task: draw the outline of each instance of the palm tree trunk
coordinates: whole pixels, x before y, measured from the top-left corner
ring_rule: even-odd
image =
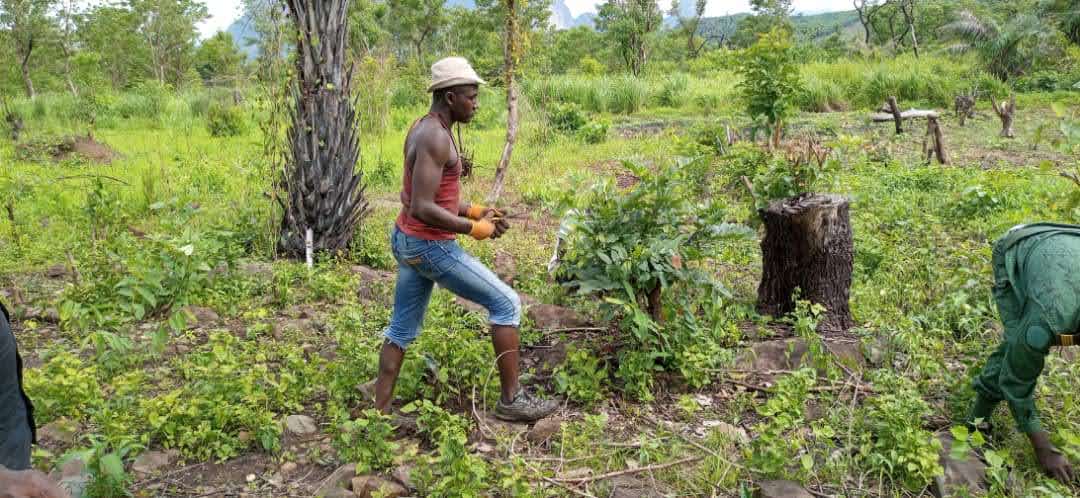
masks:
[[[351,65],[347,64],[347,9],[350,0],[286,0],[297,32],[296,55],[296,79],[292,90],[294,99],[293,120],[288,133],[289,151],[280,184],[287,192],[278,199],[284,210],[278,246],[279,252],[294,258],[305,257],[305,232],[312,230],[314,251],[342,251],[348,248],[356,228],[368,211],[361,184],[362,174],[355,171],[359,150],[354,106],[351,100]]]

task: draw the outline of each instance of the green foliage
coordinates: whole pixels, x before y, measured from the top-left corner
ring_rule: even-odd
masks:
[[[586,117],[581,111],[579,105],[572,103],[556,103],[548,108],[549,121],[555,129],[564,132],[575,132],[584,126],[587,121]]]
[[[705,258],[708,252],[723,242],[747,234],[747,230],[725,223],[726,205],[713,199],[705,200],[699,198],[695,189],[702,187],[684,180],[699,164],[696,159],[688,164],[667,166],[656,172],[626,161],[623,165],[641,180],[627,192],[621,192],[608,182],[598,184],[583,196],[580,209],[569,213],[566,222],[570,230],[565,264],[558,270],[581,294],[601,291],[614,294],[624,301],[635,303],[657,286],[666,287],[688,277],[690,273],[685,266]]]
[[[885,389],[877,395],[869,398],[860,423],[860,454],[865,460],[869,468],[891,476],[908,489],[914,491],[921,489],[936,476],[943,474],[938,455],[942,444],[929,432],[922,428],[921,419],[930,413],[930,408],[917,393],[910,381],[882,371],[874,384]]]
[[[426,401],[418,405],[418,426],[437,441],[437,451],[435,457],[424,457],[424,463],[415,468],[413,476],[419,490],[424,496],[441,497],[479,497],[489,495],[489,480],[493,477],[484,460],[466,450],[466,423],[462,417],[450,414]]]
[[[658,105],[670,107],[680,107],[686,98],[689,84],[689,79],[687,75],[680,73],[664,78],[657,96]]]
[[[103,395],[97,379],[97,367],[85,364],[79,357],[67,352],[61,351],[48,358],[42,368],[26,370],[24,378],[26,391],[33,400],[35,407],[35,418],[40,423],[46,423],[62,416],[77,419],[90,412],[101,403]]]
[[[320,362],[307,359],[300,348],[293,346],[268,346],[255,342],[242,342],[229,333],[211,333],[208,344],[199,352],[189,355],[189,361],[179,366],[179,385],[168,389],[158,396],[138,401],[138,412],[145,415],[150,435],[165,446],[179,448],[184,455],[204,460],[211,458],[222,460],[236,456],[251,443],[238,438],[241,431],[249,433],[264,450],[273,451],[279,448],[282,416],[302,408],[301,401],[309,399],[319,386]]]
[[[811,470],[813,466],[812,456],[806,452],[808,441],[804,432],[797,430],[805,425],[805,412],[809,389],[817,382],[814,370],[805,368],[778,378],[771,397],[756,411],[764,419],[753,428],[758,435],[751,443],[748,453],[748,458],[752,467],[758,470],[767,478],[798,478]]]
[[[565,395],[573,401],[587,405],[605,398],[604,386],[608,375],[607,368],[602,361],[589,351],[584,349],[571,348],[567,353],[566,361],[558,367],[554,375],[557,392]]]
[[[955,200],[953,206],[953,211],[958,219],[984,216],[998,210],[1005,208],[1009,204],[1007,198],[1003,195],[999,193],[990,193],[982,184],[976,184],[968,187],[961,191]]]
[[[578,130],[577,135],[582,141],[588,144],[598,144],[607,140],[610,125],[610,121],[603,119],[595,119],[590,121]]]
[[[244,131],[246,126],[243,110],[238,106],[227,105],[219,103],[211,104],[207,112],[207,125],[210,135],[216,137],[227,137],[240,136]]]
[[[392,441],[394,429],[391,423],[391,417],[372,408],[364,410],[360,417],[340,423],[334,439],[334,445],[340,457],[349,462],[356,462],[356,470],[358,474],[380,471],[389,467],[392,463],[399,444]]]
[[[770,127],[782,123],[790,114],[803,91],[803,86],[789,34],[781,30],[774,30],[758,38],[760,39],[745,51],[738,67],[738,72],[742,79],[738,86],[747,113],[754,119],[763,118]]]

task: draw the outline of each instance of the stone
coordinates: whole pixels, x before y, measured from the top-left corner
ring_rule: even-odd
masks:
[[[972,451],[964,459],[954,459],[950,454],[953,441],[952,435],[948,433],[942,433],[937,436],[943,445],[939,456],[941,465],[944,470],[943,475],[935,479],[931,486],[931,490],[935,496],[942,498],[956,496],[980,496],[987,493],[986,464]]]
[[[274,274],[273,269],[271,264],[263,262],[248,262],[239,265],[239,271],[251,278],[264,279],[272,279]]]
[[[74,444],[78,432],[80,428],[78,422],[70,420],[66,418],[60,418],[43,426],[37,430],[37,437],[43,442],[59,444],[67,446]]]
[[[796,482],[784,480],[775,480],[771,481],[765,481],[758,484],[759,488],[754,496],[757,498],[814,498],[813,495]]]
[[[92,477],[85,464],[80,458],[72,458],[64,462],[60,470],[60,475],[52,479],[57,482],[58,487],[67,492],[71,498],[83,498],[86,494],[86,490],[90,483]]]
[[[256,479],[257,477],[254,473],[250,473],[246,475],[245,480],[245,481],[249,483],[253,483]]]
[[[658,492],[647,482],[633,475],[614,476],[610,481],[611,487],[611,492],[609,496],[612,498],[660,498],[665,495]]]
[[[356,463],[347,463],[342,465],[321,482],[323,483],[315,491],[312,496],[330,498],[336,497],[345,498],[356,496],[352,493],[347,491],[348,495],[338,494],[338,490],[344,491],[350,482],[355,477]]]
[[[56,264],[46,269],[45,274],[48,278],[62,278],[68,275],[68,271],[67,267],[63,264]]]
[[[746,430],[723,421],[707,420],[702,423],[704,427],[712,431],[722,434],[726,440],[741,445],[749,444],[750,439]]]
[[[806,341],[801,338],[789,338],[778,340],[771,340],[754,343],[751,347],[741,352],[736,358],[735,369],[755,372],[798,369],[805,363],[804,358],[807,354],[808,348]],[[833,355],[844,365],[850,368],[861,368],[865,362],[860,345],[856,342],[824,340],[826,353]]]
[[[299,436],[305,436],[313,434],[318,431],[318,426],[312,418],[306,415],[290,415],[285,419],[286,426],[290,433]]]
[[[324,498],[356,498],[357,495],[351,491],[340,487],[333,487],[321,493],[317,493],[313,496]]]
[[[528,425],[523,423],[517,423],[500,420],[492,415],[482,415],[484,425],[489,429],[495,432],[507,435],[512,435],[520,433],[524,433],[528,431]]]
[[[139,455],[131,465],[132,472],[143,477],[149,476],[172,464],[179,456],[179,452],[175,449],[171,449],[166,451],[148,451]]]
[[[581,327],[586,327],[590,325],[589,321],[579,313],[569,308],[548,304],[534,304],[528,307],[526,313],[538,330],[550,330]]]
[[[201,328],[211,326],[217,323],[219,319],[218,314],[210,308],[197,306],[187,306],[184,309],[192,323],[188,323],[188,328]]]
[[[242,443],[246,444],[252,441],[252,434],[247,431],[240,431],[237,435],[238,440]]]
[[[416,466],[409,464],[404,464],[394,469],[391,475],[394,480],[409,490],[414,490],[417,488],[411,478],[413,472]]]
[[[287,477],[294,473],[298,467],[297,463],[291,462],[286,462],[280,466],[280,472],[283,477]]]
[[[351,482],[351,491],[360,498],[371,498],[377,491],[382,498],[399,498],[407,495],[408,493],[404,486],[395,482],[387,480],[377,476],[371,475],[366,475],[353,478]]]
[[[562,419],[559,417],[547,417],[536,422],[527,434],[527,438],[531,443],[540,444],[545,442],[554,435],[558,433],[562,425]]]
[[[46,308],[42,316],[43,320],[48,323],[60,323],[60,314],[57,308],[53,307],[48,307],[50,308]]]

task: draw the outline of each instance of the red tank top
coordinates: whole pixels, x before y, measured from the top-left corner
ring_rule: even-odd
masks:
[[[408,160],[408,138],[406,144],[404,152],[405,158],[405,165],[403,175],[403,187],[400,197],[403,206],[396,221],[397,227],[407,235],[426,240],[451,240],[456,238],[456,233],[429,225],[413,217],[409,213],[412,191],[412,166]],[[458,159],[452,167],[443,167],[443,174],[438,188],[435,193],[434,201],[437,205],[454,214],[458,214],[460,199],[460,178],[462,170],[460,154]],[[434,116],[450,136],[456,154],[459,150],[447,125],[438,114],[431,113],[415,121],[409,131],[409,135],[417,124],[424,119]]]

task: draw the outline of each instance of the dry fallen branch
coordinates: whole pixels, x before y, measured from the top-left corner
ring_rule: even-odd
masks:
[[[699,455],[669,462],[662,464],[658,464],[608,473],[590,477],[572,478],[555,478],[554,481],[563,483],[584,484],[620,476],[660,470],[679,465],[696,462],[704,459],[704,455]]]

